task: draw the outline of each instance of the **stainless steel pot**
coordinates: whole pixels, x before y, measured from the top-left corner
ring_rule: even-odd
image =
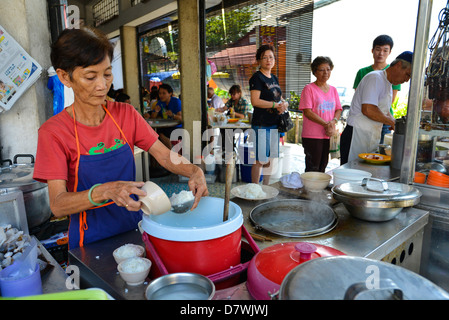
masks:
[[[34,157],[31,155],[19,154],[13,157],[13,163],[9,159],[10,164],[6,166],[0,167],[0,192],[4,192],[8,193],[20,190],[23,194],[26,214],[29,229],[39,225],[48,220],[51,216],[47,184],[39,182],[33,179],[34,165]],[[16,159],[26,157],[31,158],[31,163],[18,164]]]
[[[392,219],[405,207],[413,206],[419,203],[422,194],[419,190],[409,185],[384,181],[379,179],[371,178],[364,178],[362,183],[344,183],[332,188],[334,199],[343,203],[351,215],[357,218],[368,221],[387,221]]]
[[[449,294],[442,289],[423,277],[402,267],[371,259],[359,257],[341,255],[310,260],[299,265],[289,272],[282,282],[278,299],[285,300],[396,300],[402,299],[413,300],[449,300]]]

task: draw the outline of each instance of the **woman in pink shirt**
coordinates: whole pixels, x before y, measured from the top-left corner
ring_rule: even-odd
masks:
[[[324,172],[328,163],[329,155],[329,140],[336,130],[336,124],[341,114],[342,108],[340,102],[338,93],[335,87],[331,86],[327,83],[329,79],[334,66],[330,58],[319,56],[313,60],[311,67],[312,73],[316,77],[316,81],[305,86],[301,94],[299,109],[303,111],[302,144],[304,148],[306,166],[305,171],[317,171]]]

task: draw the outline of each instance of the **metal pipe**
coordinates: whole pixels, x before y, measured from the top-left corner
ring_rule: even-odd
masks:
[[[199,0],[198,4],[199,10],[199,16],[198,14],[199,22],[199,44],[201,74],[200,73],[201,89],[201,132],[204,132],[207,128],[208,123],[207,116],[208,109],[207,100],[207,90],[206,83],[207,85],[206,70],[206,62],[207,58],[206,47],[206,5],[205,0]],[[202,141],[201,151],[206,147],[207,141]]]
[[[422,104],[422,98],[424,83],[424,76],[430,21],[433,0],[420,0],[419,4],[416,29],[413,59],[412,64],[412,71],[408,101],[407,116],[407,121],[404,139],[404,147],[401,167],[400,180],[401,183],[410,184],[413,182],[417,150],[418,134],[420,122],[420,115]]]

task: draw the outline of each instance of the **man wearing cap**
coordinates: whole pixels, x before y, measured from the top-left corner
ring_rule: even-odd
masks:
[[[391,86],[408,82],[411,76],[411,66],[413,54],[409,51],[405,51],[398,56],[390,65],[387,69],[374,71],[366,75],[359,84],[352,100],[346,127],[341,136],[341,164],[358,159],[358,154],[372,152],[377,149],[380,139],[383,124],[390,125],[394,131],[395,120],[389,111],[391,104],[393,91]]]

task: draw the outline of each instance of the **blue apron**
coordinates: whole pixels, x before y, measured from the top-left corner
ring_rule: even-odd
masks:
[[[135,212],[129,211],[126,208],[117,206],[114,202],[110,202],[105,205],[92,208],[80,213],[70,215],[69,236],[69,249],[81,247],[85,244],[93,242],[113,236],[131,230],[136,229],[138,223],[142,218],[142,211]],[[134,154],[131,146],[128,144],[107,153],[94,155],[80,155],[78,169],[78,182],[75,186],[77,192],[87,190],[97,183],[104,183],[114,181],[134,181],[136,171],[134,159]],[[124,139],[127,140],[121,129],[112,117],[108,110],[104,108],[106,112],[112,119],[122,134]],[[78,152],[79,152],[78,134],[75,129]],[[74,115],[74,123],[76,127],[75,113]],[[135,195],[130,196],[137,200]]]

